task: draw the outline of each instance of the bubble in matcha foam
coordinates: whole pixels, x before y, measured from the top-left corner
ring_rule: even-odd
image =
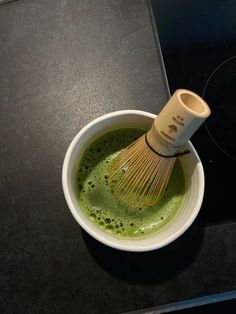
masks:
[[[153,207],[131,210],[123,204],[118,201],[111,192],[108,183],[108,168],[112,160],[119,152],[122,148],[126,147],[145,132],[145,130],[133,129],[120,129],[104,135],[98,139],[86,150],[80,163],[77,168],[77,178],[76,182],[77,186],[78,201],[86,216],[102,230],[117,237],[126,238],[131,238],[144,237],[150,234],[157,232],[166,226],[177,213],[180,207],[184,197],[185,185],[184,173],[180,161],[177,159],[166,191],[160,202]]]

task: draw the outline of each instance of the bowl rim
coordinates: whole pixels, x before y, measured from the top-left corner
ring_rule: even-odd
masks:
[[[66,152],[63,163],[62,170],[62,186],[65,199],[71,213],[79,225],[91,236],[100,242],[115,249],[132,252],[142,252],[155,250],[165,246],[172,242],[183,234],[190,226],[193,223],[199,212],[203,201],[205,186],[205,181],[203,165],[196,150],[190,141],[188,141],[187,145],[198,160],[197,167],[198,175],[201,181],[198,187],[198,194],[197,201],[194,205],[194,210],[189,218],[182,227],[165,240],[160,243],[152,243],[144,245],[138,245],[139,239],[124,239],[111,236],[112,239],[105,237],[106,233],[104,231],[100,234],[88,226],[80,216],[74,206],[70,193],[68,181],[69,165],[72,154],[80,138],[92,127],[96,124],[104,120],[123,115],[139,115],[154,119],[156,115],[149,112],[138,110],[120,110],[108,113],[94,119],[84,126],[75,136],[71,142]],[[127,244],[133,241],[133,245]],[[143,240],[147,238],[139,238]],[[115,241],[111,240],[114,238]]]

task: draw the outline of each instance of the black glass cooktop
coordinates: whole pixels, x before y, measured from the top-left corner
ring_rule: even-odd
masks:
[[[150,11],[158,46],[160,46],[169,87],[171,95],[178,88],[186,88],[192,90],[202,96],[211,107],[212,115],[196,133],[191,140],[199,154],[204,166],[206,184],[205,195],[200,217],[206,222],[212,222],[236,219],[236,208],[235,204],[236,196],[236,117],[236,10],[236,0],[211,0],[207,1],[203,0],[153,0],[149,3]]]

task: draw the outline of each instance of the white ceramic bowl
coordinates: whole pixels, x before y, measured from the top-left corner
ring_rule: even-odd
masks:
[[[193,222],[198,214],[202,203],[204,192],[204,173],[202,164],[196,151],[190,141],[186,146],[193,153],[180,157],[185,174],[186,182],[186,194],[181,207],[177,214],[167,226],[158,232],[147,237],[134,239],[122,239],[106,233],[88,219],[80,207],[75,191],[75,183],[76,167],[86,150],[92,142],[102,135],[113,130],[128,127],[137,127],[146,128],[150,127],[156,115],[147,112],[134,110],[123,110],[110,113],[102,116],[94,120],[87,125],[75,136],[68,149],[64,160],[62,174],[62,181],[63,189],[66,201],[72,214],[81,227],[89,234],[96,239],[104,244],[114,248],[126,251],[148,251],[160,248],[172,242],[185,232]]]

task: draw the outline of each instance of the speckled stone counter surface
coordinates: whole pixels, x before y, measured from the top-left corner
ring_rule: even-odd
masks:
[[[33,313],[119,313],[158,305],[203,295],[236,289],[235,265],[236,261],[235,244],[236,233],[235,222],[205,226],[204,221],[197,220],[187,232],[176,242],[158,251],[140,254],[120,252],[104,246],[83,232],[70,213],[64,199],[61,184],[61,172],[64,155],[71,140],[82,127],[96,117],[109,112],[122,109],[137,109],[157,113],[166,101],[168,93],[163,77],[146,2],[142,0],[129,1],[19,0],[0,6],[0,200],[0,313]]]

